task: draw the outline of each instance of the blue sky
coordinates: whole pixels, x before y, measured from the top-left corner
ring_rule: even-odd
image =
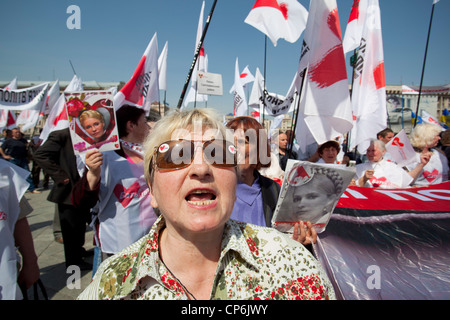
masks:
[[[69,81],[73,75],[71,60],[77,73],[83,80],[112,81],[126,81],[130,78],[153,34],[157,32],[159,51],[168,40],[168,80],[167,101],[172,108],[177,104],[193,58],[197,26],[202,0],[127,1],[111,0],[1,0],[0,25],[2,32],[0,44],[0,81],[9,81],[16,77],[20,80],[35,81]],[[210,96],[207,106],[216,108],[222,112],[232,112],[232,96],[229,92],[234,80],[234,66],[237,56],[242,70],[247,64],[253,74],[258,67],[263,73],[264,63],[264,34],[243,22],[256,0],[218,0],[204,44],[209,60],[209,72],[222,74],[224,90],[223,96]],[[433,0],[380,0],[386,79],[387,84],[419,85]],[[435,8],[423,85],[441,85],[450,83],[450,64],[447,59],[450,52],[448,37],[450,33],[450,0],[440,0]],[[279,39],[277,48],[267,41],[266,75],[268,91],[284,95],[288,89],[298,65],[301,46],[301,37],[294,45]],[[81,30],[70,30],[65,26],[70,14],[66,13],[68,5],[78,5],[81,11]],[[342,34],[344,35],[353,0],[337,0]],[[205,18],[209,13],[214,0],[206,0]],[[307,9],[310,0],[299,0]],[[165,94],[161,91],[161,100]]]

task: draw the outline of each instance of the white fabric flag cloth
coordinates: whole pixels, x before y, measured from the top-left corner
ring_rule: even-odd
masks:
[[[16,126],[15,121],[16,123],[16,117],[15,113],[10,110],[2,109],[0,115],[0,128],[12,129]],[[17,78],[16,76],[6,87],[5,85],[4,90],[16,90],[17,88]]]
[[[387,119],[386,96],[384,64],[383,49],[380,14],[378,0],[368,0],[367,11],[356,66],[354,70],[354,78],[352,94],[352,103],[353,113],[356,118],[356,123],[351,132],[350,146],[351,150],[357,147],[360,154],[365,154],[370,142],[376,135],[380,131],[387,127]]]
[[[48,92],[47,99],[43,114],[46,115],[48,115],[49,114],[52,107],[54,106],[60,95],[60,89],[59,80],[56,80],[55,82],[49,90]]]
[[[15,113],[11,110],[2,109],[0,115],[0,129],[4,129],[2,128],[8,129],[12,129],[16,127],[16,118]]]
[[[401,167],[405,166],[416,161],[416,154],[404,129],[402,129],[397,135],[386,144],[386,149],[389,153],[393,160]]]
[[[42,131],[40,135],[40,140],[42,140],[42,144],[46,141],[49,135],[52,131],[64,129],[69,127],[69,122],[66,109],[65,104],[64,94],[60,94],[59,97],[53,106],[51,106],[49,114],[45,123]],[[71,81],[64,91],[66,92],[81,91],[83,90],[82,80],[76,75],[74,75]]]
[[[188,92],[185,98],[184,103],[181,109],[187,107],[189,103],[196,102],[204,102],[208,101],[208,95],[200,94],[197,93],[197,83],[198,71],[207,72],[208,70],[208,60],[203,46],[201,46],[199,54],[197,60],[194,67],[191,79],[191,84]],[[204,10],[205,5],[205,1],[203,1],[199,16],[195,47],[194,52],[196,52],[197,48],[202,36],[203,32]]]
[[[159,83],[159,90],[167,90],[167,77],[166,79],[167,73],[167,66],[168,46],[168,42],[166,41],[165,45],[158,59],[158,63]]]
[[[422,117],[421,115],[421,117],[423,122],[435,125],[441,128],[442,131],[444,131],[446,130],[435,117],[434,118],[431,114],[424,110],[421,110]]]
[[[308,16],[308,11],[296,0],[257,0],[244,22],[254,27],[268,36],[275,47],[279,38],[281,38],[292,43],[296,42],[304,30]]]
[[[158,64],[158,56],[157,33],[155,33],[148,45],[133,75],[131,78],[114,97],[114,107],[116,111],[124,104],[134,105],[143,108],[147,114],[150,112],[151,104],[153,102],[159,102],[159,87]]]
[[[238,58],[236,58],[235,66],[235,70],[234,87],[235,87],[234,94],[233,112],[234,116],[238,117],[241,116],[246,116],[248,107],[247,102],[244,91],[243,86],[241,82],[240,73],[239,69]]]
[[[249,97],[248,104],[249,106],[254,107],[259,107],[262,103],[262,99],[263,93],[262,91],[264,87],[264,79],[258,67],[257,66],[254,78],[253,86]],[[234,89],[234,84],[233,87]]]
[[[343,40],[343,44],[344,54],[353,50],[360,46],[361,41],[362,33],[368,2],[367,0],[354,0],[349,18]]]
[[[250,71],[247,65],[243,70],[240,75],[241,83],[245,89],[246,85],[247,85],[255,80],[255,78]],[[234,83],[229,92],[229,93],[233,93],[234,91]]]
[[[316,141],[319,145],[351,130],[352,126],[352,114],[345,60],[342,45],[342,40],[336,0],[311,0],[310,4],[308,21],[304,36],[303,48],[298,70],[299,80],[301,80],[303,70],[307,69],[301,96],[296,127],[296,137],[302,152],[306,151],[306,146]],[[296,85],[300,86],[300,81],[296,81]]]
[[[39,95],[35,97],[36,102],[37,102],[33,108],[21,111],[19,115],[16,120],[16,126],[22,125],[21,130],[26,131],[36,126],[37,123],[40,117],[42,117],[46,106],[49,95],[48,82]]]

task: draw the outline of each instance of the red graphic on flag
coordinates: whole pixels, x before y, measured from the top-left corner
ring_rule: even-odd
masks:
[[[338,44],[330,49],[319,62],[310,67],[309,74],[310,79],[317,84],[319,88],[326,88],[340,81],[347,79],[347,72],[345,64],[341,62],[345,61],[342,47],[341,32],[339,24],[338,12],[336,9],[330,12],[327,19],[327,24],[330,31],[339,39]]]

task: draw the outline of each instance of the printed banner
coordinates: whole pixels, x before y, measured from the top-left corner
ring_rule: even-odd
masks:
[[[115,112],[113,105],[113,95],[111,92],[97,91],[83,91],[79,92],[64,92],[66,110],[69,117],[69,125],[73,146],[76,155],[84,153],[88,150],[96,148],[100,151],[115,150],[120,148]]]
[[[49,83],[44,83],[39,85],[23,89],[17,90],[11,90],[0,88],[0,109],[15,110],[27,110],[32,109],[41,110],[40,106],[46,101],[47,94]]]
[[[319,235],[313,250],[332,281],[338,299],[355,300],[450,300],[450,275],[448,268],[450,261],[450,239],[448,232],[450,225],[450,181],[445,183],[415,188],[383,190],[375,188],[348,187],[335,209],[328,224],[326,231]]]

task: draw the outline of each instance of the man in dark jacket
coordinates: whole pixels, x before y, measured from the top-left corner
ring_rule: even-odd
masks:
[[[74,265],[78,265],[81,270],[87,270],[92,267],[82,259],[87,253],[83,247],[85,240],[86,224],[90,216],[90,212],[89,208],[76,208],[72,205],[71,198],[71,194],[73,187],[80,177],[77,167],[77,160],[73,150],[69,129],[68,128],[60,130],[53,131],[48,138],[37,150],[33,158],[37,163],[54,181],[53,187],[49,194],[47,200],[57,204],[59,214],[65,254],[66,266]]]

